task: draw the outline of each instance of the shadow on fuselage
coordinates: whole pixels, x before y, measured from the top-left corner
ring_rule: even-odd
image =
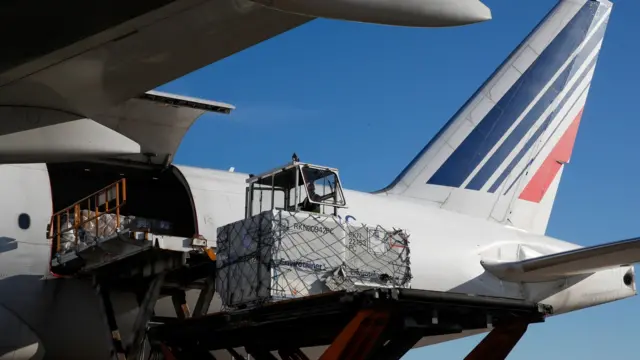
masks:
[[[111,341],[100,298],[89,281],[70,279],[45,279],[38,275],[18,275],[0,279],[0,334],[0,357],[5,356],[17,350],[23,349],[7,357],[14,360],[31,359],[111,359]],[[127,304],[129,301],[117,301],[118,304]],[[136,302],[131,302],[134,311]]]
[[[16,250],[18,247],[18,243],[15,238],[4,237],[0,237],[0,253],[8,252],[9,251]]]
[[[554,304],[561,307],[567,299],[559,293],[570,288],[591,276],[591,274],[576,276],[560,280],[536,283],[519,283],[502,281],[493,275],[485,271],[480,275],[472,279],[449,290],[451,292],[481,295],[513,298],[522,299],[533,302],[543,302],[551,297],[555,295],[561,295],[554,298]]]

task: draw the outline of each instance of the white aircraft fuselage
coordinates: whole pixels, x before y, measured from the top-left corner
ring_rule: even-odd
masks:
[[[485,271],[480,262],[484,259],[516,260],[521,247],[542,255],[580,248],[576,245],[549,237],[532,234],[507,226],[441,209],[428,203],[349,190],[344,190],[349,207],[338,212],[344,218],[351,214],[355,221],[409,229],[412,262],[412,288],[520,298],[552,305],[556,315],[636,295],[635,283],[626,286],[622,277],[634,267],[626,266],[596,272],[586,278],[573,281],[562,280],[532,284],[503,282]],[[98,297],[89,282],[71,279],[43,279],[49,268],[51,247],[44,235],[51,214],[52,200],[46,164],[0,165],[0,173],[5,185],[0,190],[9,205],[0,209],[2,234],[0,248],[0,325],[3,333],[10,333],[0,350],[9,349],[16,359],[31,359],[33,354],[43,352],[52,358],[63,355],[66,359],[85,358],[100,359],[109,354],[109,329],[102,315]],[[197,209],[207,209],[198,215],[200,222],[211,232],[218,226],[244,218],[244,192],[247,175],[222,171],[178,166],[190,186]],[[118,320],[124,335],[135,314],[133,300],[124,296],[114,305],[121,309]],[[472,335],[479,332],[464,332],[460,334],[423,338],[416,347]],[[174,311],[170,302],[161,301],[156,308],[157,315],[174,316]],[[31,220],[28,230],[21,229],[18,222],[21,213],[28,214]],[[220,308],[216,299],[209,312],[217,312]],[[194,289],[189,295],[191,302],[198,294]],[[16,248],[9,250],[14,240]]]

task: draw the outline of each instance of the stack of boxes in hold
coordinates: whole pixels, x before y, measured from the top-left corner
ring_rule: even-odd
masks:
[[[252,217],[218,228],[217,245],[217,265],[216,286],[225,307],[251,307],[262,303],[341,290],[351,291],[365,288],[396,287],[409,287],[411,278],[408,243],[408,236],[404,230],[390,229],[351,222],[345,223],[339,217],[300,212],[289,212],[281,210],[264,211]]]
[[[98,215],[96,220],[96,213],[89,210],[81,210],[79,222],[81,226],[78,230],[78,248],[74,249],[75,245],[76,235],[73,230],[73,212],[70,213],[70,217],[65,220],[61,227],[62,232],[61,239],[61,252],[64,253],[74,250],[80,251],[89,246],[93,245],[99,239],[110,237],[126,229],[131,230],[131,236],[137,240],[147,240],[147,233],[162,234],[170,232],[173,226],[170,222],[131,216],[124,216],[111,213],[103,213]],[[119,221],[116,220],[119,215]]]
[[[81,210],[79,214],[81,218],[77,221],[82,225],[78,231],[77,236],[73,230],[74,225],[73,212],[71,212],[69,217],[65,219],[61,227],[62,232],[61,241],[61,252],[65,253],[74,249],[76,237],[78,237],[78,251],[83,249],[87,246],[89,242],[93,242],[97,239],[110,235],[121,229],[125,219],[125,216],[120,216],[120,229],[117,229],[117,215],[109,213],[100,214],[96,219],[96,213],[89,210]]]

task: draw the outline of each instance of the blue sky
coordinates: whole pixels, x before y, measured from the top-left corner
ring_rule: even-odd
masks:
[[[493,11],[493,21],[452,29],[412,29],[324,20],[317,20],[163,86],[160,90],[232,103],[238,108],[231,116],[205,115],[193,126],[183,141],[175,161],[180,164],[225,169],[232,166],[242,172],[259,172],[288,161],[295,150],[304,161],[339,167],[345,187],[365,191],[376,190],[388,184],[527,34],[554,4],[556,0],[516,1],[485,0]],[[588,246],[640,235],[638,226],[640,195],[640,147],[637,103],[639,98],[640,30],[640,1],[618,0],[613,12],[570,164],[565,171],[548,230],[548,235]],[[549,319],[546,323],[533,325],[508,359],[636,359],[640,311],[640,298],[637,297]],[[405,359],[461,359],[480,341],[481,335],[412,351]],[[311,133],[322,138],[318,143],[305,140]]]

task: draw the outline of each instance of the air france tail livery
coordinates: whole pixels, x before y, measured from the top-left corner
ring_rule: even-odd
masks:
[[[494,74],[446,125],[389,187],[384,190],[386,194],[431,202],[442,208],[507,224],[536,233],[544,233],[564,166],[569,161],[610,13],[611,4],[597,1],[565,1],[560,3]]]
[[[384,224],[409,230],[411,235],[413,288],[468,293],[525,299],[552,305],[556,315],[637,295],[633,264],[640,261],[640,238],[585,248],[544,235],[563,172],[570,167],[569,163],[612,8],[608,0],[561,0],[535,29],[389,186],[375,193],[344,191],[350,208],[340,210],[339,216],[371,224]],[[139,217],[161,218],[174,223],[174,235],[188,237],[199,234],[210,240],[216,239],[216,228],[243,218],[246,174],[133,160],[125,162],[104,159],[99,162],[72,162],[61,164],[0,165],[1,193],[5,206],[0,208],[0,339],[0,354],[12,359],[109,359],[112,345],[99,298],[89,281],[78,279],[53,279],[48,275],[52,249],[44,234],[53,208],[56,212],[91,192],[126,176],[129,194],[126,205]],[[130,324],[135,316],[136,302],[124,293],[112,296],[119,324]],[[464,333],[422,338],[417,347],[475,334]],[[156,306],[156,315],[174,316],[173,307],[165,299]],[[219,300],[213,302],[210,312],[219,310]],[[122,337],[127,338],[127,325],[121,325]],[[199,291],[191,290],[190,298]]]

